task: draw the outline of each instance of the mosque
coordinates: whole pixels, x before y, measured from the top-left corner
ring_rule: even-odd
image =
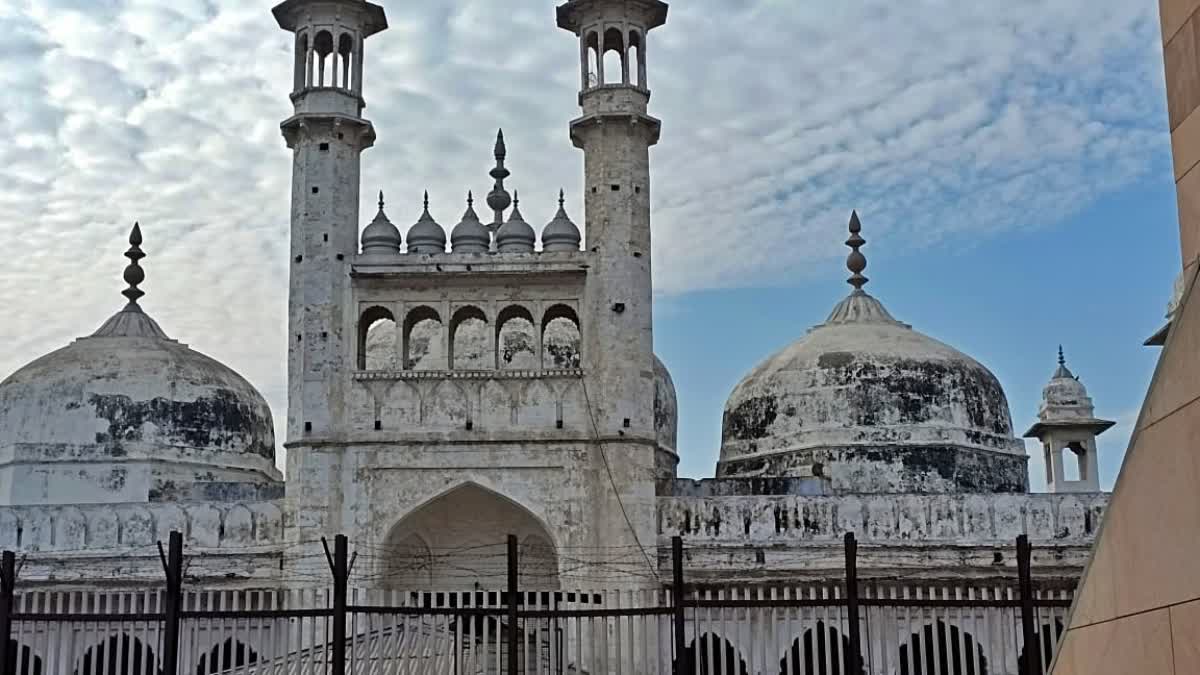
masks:
[[[725,407],[719,460],[709,480],[678,479],[677,410],[672,378],[653,351],[651,153],[663,123],[649,114],[651,32],[667,22],[668,5],[658,0],[570,0],[557,8],[557,25],[578,39],[580,114],[568,124],[570,142],[583,153],[583,228],[561,208],[535,229],[508,188],[504,136],[497,137],[482,219],[470,194],[461,219],[450,228],[436,221],[430,203],[403,233],[387,216],[382,196],[373,214],[360,212],[360,155],[378,140],[364,112],[365,41],[388,28],[383,8],[362,0],[286,0],[272,11],[294,42],[293,114],[280,127],[293,156],[286,412],[272,410],[250,381],[176,338],[204,347],[204,335],[176,336],[152,319],[140,288],[155,243],[133,227],[123,305],[97,330],[30,363],[0,382],[0,547],[28,554],[21,581],[62,589],[94,584],[137,587],[161,576],[156,543],[174,529],[184,533],[192,581],[214,587],[271,589],[311,578],[313,544],[343,533],[359,556],[352,583],[365,588],[502,587],[504,567],[495,559],[508,534],[518,535],[528,583],[556,589],[590,583],[635,588],[656,584],[672,537],[684,538],[686,574],[695,581],[796,581],[839,576],[843,533],[858,534],[861,576],[987,584],[1013,570],[1015,537],[1029,535],[1038,577],[1076,581],[1109,498],[1099,488],[1096,437],[1114,423],[1096,417],[1087,391],[1060,356],[1026,436],[1039,440],[1049,482],[1046,493],[1030,493],[1025,443],[1016,436],[1002,385],[984,364],[898,320],[867,288],[864,228],[856,213],[849,220],[849,292],[790,345],[763,360],[734,388]],[[277,470],[272,414],[286,414],[286,473]]]

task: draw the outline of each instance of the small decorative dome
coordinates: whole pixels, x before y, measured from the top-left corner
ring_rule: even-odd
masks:
[[[0,383],[0,445],[8,454],[0,463],[0,500],[12,504],[103,503],[219,499],[233,491],[273,498],[283,487],[274,460],[275,443],[272,416],[267,403],[255,388],[230,368],[169,338],[138,304],[144,273],[137,262],[142,258],[140,229],[136,225],[130,237],[129,264],[125,271],[127,305],[91,335],[29,363]]]
[[[559,208],[553,219],[543,228],[542,237],[543,250],[547,252],[568,251],[579,251],[582,240],[579,229],[571,220],[565,211],[564,204],[565,199],[564,192],[560,189]]]
[[[424,210],[418,221],[411,227],[407,235],[409,253],[425,254],[444,253],[446,246],[446,235],[444,229],[434,220],[429,211],[429,199],[427,190],[424,194]]]
[[[524,220],[519,208],[519,194],[514,194],[513,209],[507,222],[502,225],[497,232],[497,250],[502,253],[529,253],[534,251],[536,240],[536,234],[532,227]]]
[[[856,213],[850,223],[849,282],[855,289],[835,307],[825,322],[810,329],[806,335],[760,364],[736,386],[725,406],[719,476],[815,476],[829,480],[832,490],[839,493],[952,492],[1013,492],[1027,489],[1025,446],[1013,436],[1008,403],[999,382],[989,370],[970,357],[895,320],[881,302],[864,291],[866,259],[858,249],[865,243]]]
[[[399,254],[402,241],[401,234],[398,229],[387,217],[384,211],[384,198],[381,190],[379,196],[379,209],[375,217],[363,231],[361,236],[362,250],[363,255],[392,255]]]
[[[1049,381],[1043,389],[1043,398],[1039,407],[1038,422],[1026,433],[1026,437],[1036,437],[1047,427],[1064,426],[1089,428],[1099,433],[1113,425],[1112,421],[1097,419],[1094,413],[1094,404],[1082,382],[1070,370],[1066,365],[1061,345],[1058,354],[1058,366]]]
[[[456,253],[488,253],[491,239],[489,231],[481,222],[473,207],[473,196],[469,191],[467,200],[468,206],[461,220],[453,229],[451,235],[451,243],[452,251]]]

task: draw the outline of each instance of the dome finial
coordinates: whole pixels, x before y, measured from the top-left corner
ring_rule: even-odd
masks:
[[[849,223],[850,236],[845,242],[852,250],[847,259],[847,268],[852,272],[852,276],[846,281],[857,291],[861,291],[863,286],[868,282],[868,278],[862,275],[867,263],[866,259],[859,249],[867,242],[860,234],[861,230],[861,224],[855,209],[851,215]]]
[[[504,187],[504,180],[512,174],[505,166],[506,152],[502,129],[498,131],[494,152],[495,162],[494,168],[490,170],[489,174],[494,180],[494,187],[488,194],[486,199],[488,207],[493,210],[494,216],[493,221],[488,228],[495,232],[504,222],[503,213],[512,203],[511,197]]]
[[[1061,344],[1058,347],[1058,366],[1065,366],[1065,358],[1063,348]]]
[[[470,189],[468,192],[467,199],[467,203],[469,207],[473,207],[473,193]]]
[[[423,203],[424,211],[428,213],[429,205],[429,195],[428,190],[425,190],[423,196]]]
[[[382,190],[379,190],[378,204],[380,212],[382,212],[384,208],[384,195]]]
[[[560,188],[559,201],[559,208],[562,209],[564,208],[565,198],[565,192],[563,188]]]
[[[141,250],[142,236],[139,223],[135,222],[129,237],[130,248],[124,254],[130,261],[123,274],[124,281],[129,284],[129,288],[122,292],[132,306],[136,306],[139,299],[146,294],[136,287],[145,280],[145,273],[138,263],[147,255]]]

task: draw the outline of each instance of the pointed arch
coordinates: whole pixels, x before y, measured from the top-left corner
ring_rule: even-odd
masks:
[[[977,642],[974,636],[954,625],[939,620],[934,624],[927,624],[918,632],[912,634],[907,644],[899,647],[900,675],[988,675],[988,665],[981,646]]]
[[[77,664],[73,675],[95,675],[121,673],[129,675],[152,675],[158,672],[157,658],[151,646],[134,637],[124,634],[110,636],[105,640],[87,650]],[[124,664],[124,670],[118,669],[118,664]]]
[[[339,86],[344,89],[351,89],[353,61],[354,59],[354,38],[348,33],[342,33],[339,37],[337,51],[337,64],[338,62],[337,74],[338,80],[334,82],[334,86]]]
[[[560,303],[547,308],[542,317],[541,339],[543,354],[543,369],[571,369],[580,367],[582,338],[578,315],[574,308]]]
[[[602,66],[603,84],[628,83],[629,77],[624,41],[624,37],[619,29],[614,27],[605,31],[602,55]]]
[[[260,660],[257,652],[246,644],[231,637],[214,645],[209,651],[201,655],[196,671],[196,675],[213,675],[255,664]]]
[[[530,370],[538,368],[537,358],[538,352],[536,324],[533,316],[529,309],[520,305],[510,305],[499,312],[496,321],[497,370]]]
[[[857,671],[850,665],[853,660],[849,638],[841,634],[837,627],[818,621],[816,627],[804,631],[802,637],[795,640],[779,664],[780,675],[865,675],[861,659]]]
[[[396,328],[395,317],[389,309],[381,306],[372,306],[364,311],[359,318],[357,342],[357,365],[359,370],[396,369],[395,334]]]
[[[431,588],[503,588],[506,581],[506,541],[509,533],[532,545],[529,551],[538,553],[528,561],[534,573],[528,581],[530,588],[558,588],[558,564],[557,547],[546,523],[528,508],[516,500],[472,481],[465,481],[427,500],[409,512],[392,527],[386,538],[382,575],[393,589],[418,580],[411,576],[413,543],[419,539],[428,549],[429,570],[428,581]]]
[[[327,30],[322,30],[316,34],[313,43],[313,49],[316,60],[316,72],[312,82],[312,86],[323,87],[327,86],[326,72],[329,71],[329,81],[334,79],[333,71],[334,67],[333,59],[329,57],[334,51],[333,35]]]
[[[489,370],[494,368],[494,349],[491,344],[487,317],[483,310],[475,306],[464,306],[454,312],[450,322],[449,355],[450,370]]]
[[[433,308],[427,305],[421,305],[410,310],[405,318],[403,330],[403,365],[406,370],[443,370],[446,366],[443,332],[443,321],[441,315]]]
[[[677,658],[672,665],[672,674],[677,675],[749,675],[747,664],[731,642],[713,633],[706,633],[697,640],[692,640],[684,654],[682,668]]]

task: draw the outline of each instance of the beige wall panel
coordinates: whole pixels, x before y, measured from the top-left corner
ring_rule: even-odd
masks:
[[[1200,401],[1189,405],[1139,433],[1135,451],[1122,469],[1121,483],[1115,501],[1121,506],[1109,512],[1108,517],[1115,520],[1113,540],[1104,542],[1115,557],[1115,615],[1126,615],[1189,599],[1200,598],[1200,576],[1193,567],[1180,562],[1200,560],[1200,477],[1196,462],[1196,448],[1200,446]]]
[[[1170,614],[1172,629],[1172,642],[1174,653],[1174,666],[1177,675],[1200,673],[1200,601],[1194,601],[1186,604],[1175,606],[1170,609]]]
[[[1193,168],[1178,181],[1177,188],[1177,195],[1178,213],[1180,224],[1180,241],[1182,260],[1186,264],[1195,259],[1200,253],[1200,169]]]
[[[1200,5],[1200,0],[1160,0],[1159,4],[1160,10],[1160,20],[1163,43],[1169,42]]]
[[[1064,644],[1062,656],[1055,668],[1054,675],[1171,675],[1175,675],[1171,651],[1171,631],[1168,610],[1163,609],[1117,620],[1070,630]]]
[[[1172,151],[1175,180],[1177,181],[1200,162],[1200,114],[1193,112],[1188,118],[1171,133]]]
[[[1170,129],[1174,131],[1200,104],[1200,65],[1197,60],[1196,21],[1193,17],[1164,47],[1164,65],[1167,90]]]
[[[1095,550],[1086,572],[1086,585],[1083,591],[1079,593],[1072,612],[1071,625],[1086,625],[1109,620],[1116,615],[1115,585],[1117,581],[1116,568],[1116,554],[1122,547],[1120,525],[1114,519],[1106,522],[1104,532],[1105,540],[1114,544]]]

